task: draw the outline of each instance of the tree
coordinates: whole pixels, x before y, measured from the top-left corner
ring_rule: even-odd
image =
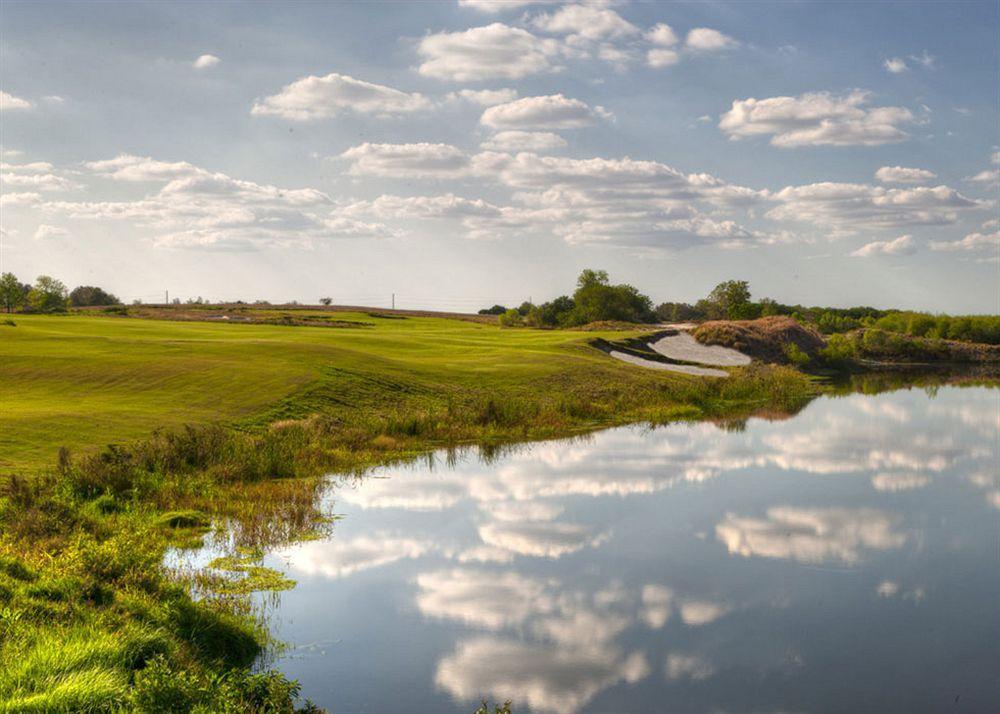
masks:
[[[18,309],[24,304],[25,296],[22,285],[13,273],[7,272],[0,275],[0,303],[5,309],[8,314]]]
[[[504,314],[508,310],[505,306],[497,304],[492,306],[492,307],[478,310],[478,314],[483,315],[500,315]]]
[[[322,305],[327,306],[331,305],[332,303],[332,298],[328,297],[324,297],[319,300],[319,301]]]
[[[748,316],[746,306],[750,304],[751,295],[747,281],[730,280],[719,284],[712,290],[707,299],[708,303],[715,305],[727,317],[731,319],[740,319]]]
[[[120,304],[119,298],[103,290],[102,288],[93,286],[79,286],[69,293],[70,304],[75,307],[98,306],[103,306]]]
[[[632,286],[627,284],[611,285],[607,272],[588,270],[583,271],[577,281],[578,288],[572,298],[575,306],[572,315],[572,321],[576,324],[584,324],[597,321],[614,320],[633,322],[652,322],[656,319],[652,309],[652,301]]]
[[[577,283],[578,290],[596,285],[601,285],[605,286],[609,285],[609,276],[607,272],[603,270],[584,269],[578,278]]]
[[[511,308],[497,318],[499,323],[502,327],[514,327],[522,325],[522,318],[517,309]]]
[[[52,312],[65,311],[67,304],[67,288],[62,282],[49,276],[42,275],[38,277],[34,286],[28,294],[27,302],[32,311],[39,312]]]

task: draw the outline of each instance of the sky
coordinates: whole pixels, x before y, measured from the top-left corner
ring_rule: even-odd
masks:
[[[987,2],[545,2],[461,0],[361,3],[230,2],[58,3],[2,1],[0,5],[0,268],[28,281],[48,273],[72,286],[99,284],[128,302],[193,298],[315,302],[327,296],[340,303],[399,307],[465,311],[570,293],[582,268],[602,268],[660,301],[695,301],[724,279],[748,279],[754,296],[812,305],[894,307],[956,313],[1000,313],[1000,4]]]

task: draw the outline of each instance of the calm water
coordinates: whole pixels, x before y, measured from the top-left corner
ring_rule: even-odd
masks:
[[[942,388],[934,395],[917,390],[815,401],[796,417],[783,421],[751,420],[741,432],[706,424],[610,430],[586,439],[530,445],[488,465],[471,453],[454,463],[380,470],[360,484],[339,486],[330,495],[330,511],[343,515],[329,540],[308,542],[268,556],[267,564],[285,570],[300,584],[280,596],[272,621],[276,636],[291,645],[276,665],[302,683],[304,695],[335,712],[472,712],[481,697],[514,700],[514,712],[1000,711],[1000,478],[998,474],[1000,390]]]

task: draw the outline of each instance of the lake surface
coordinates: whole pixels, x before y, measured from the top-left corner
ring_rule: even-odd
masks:
[[[513,700],[515,712],[1000,711],[1000,390],[946,387],[815,400],[796,416],[782,421],[749,420],[744,429],[703,424],[608,430],[583,439],[532,444],[486,463],[473,452],[431,465],[382,469],[331,490],[329,510],[343,516],[328,539],[308,542],[269,555],[265,561],[298,581],[296,589],[280,594],[270,616],[274,634],[290,645],[275,665],[302,684],[304,695],[335,712],[473,712],[481,697]]]

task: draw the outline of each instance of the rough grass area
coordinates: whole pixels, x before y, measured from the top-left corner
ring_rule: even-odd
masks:
[[[693,335],[701,344],[725,346],[739,351],[761,361],[776,363],[787,363],[795,361],[788,352],[796,350],[812,358],[826,345],[822,337],[814,328],[802,325],[790,317],[772,316],[753,320],[731,321],[722,320],[706,322],[697,328]],[[794,350],[790,350],[789,345],[795,345]]]

